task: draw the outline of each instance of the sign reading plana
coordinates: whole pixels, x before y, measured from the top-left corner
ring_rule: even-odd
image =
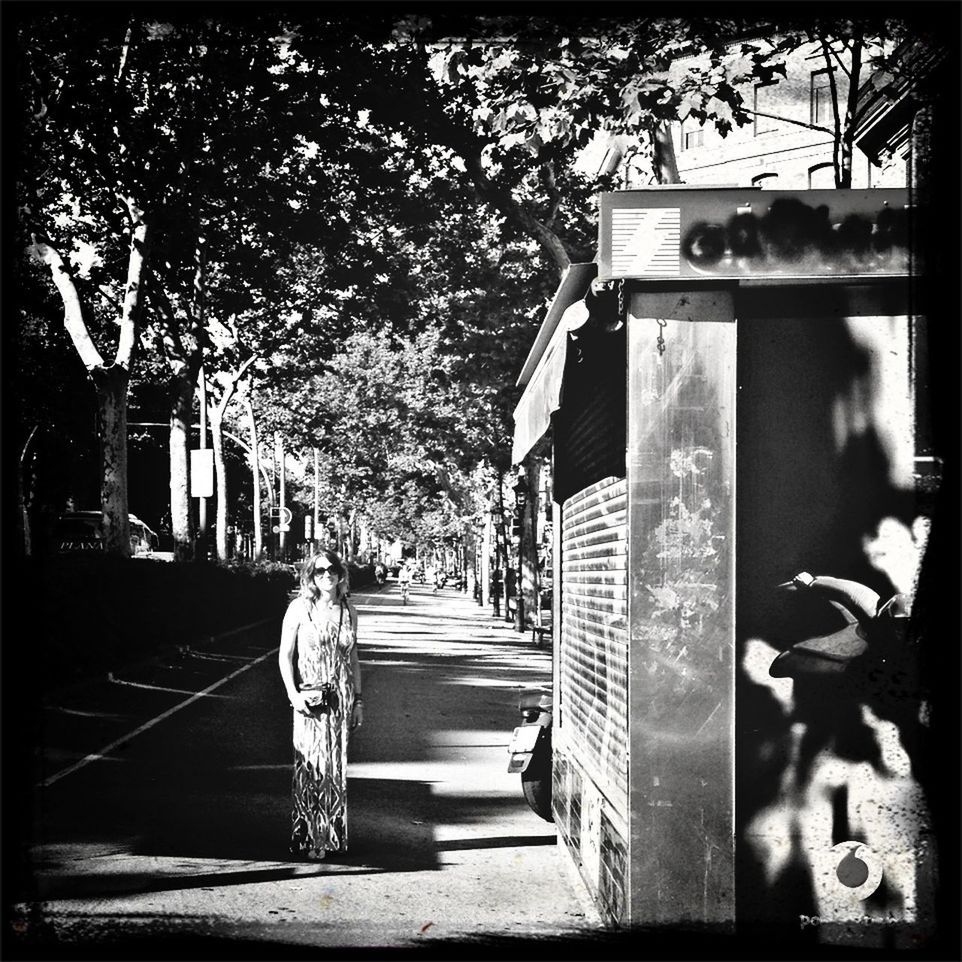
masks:
[[[908,192],[900,189],[784,191],[764,191],[752,188],[660,189],[609,192],[601,195],[599,279],[632,278],[659,280],[704,277],[730,278],[905,275],[920,266],[910,260],[910,240],[914,210],[908,206]]]

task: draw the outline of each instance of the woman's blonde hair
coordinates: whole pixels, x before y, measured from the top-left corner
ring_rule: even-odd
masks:
[[[314,579],[318,563],[322,561],[337,569],[337,579],[336,600],[340,602],[349,596],[349,577],[347,567],[335,552],[327,550],[321,550],[313,555],[302,565],[300,577],[301,585],[300,595],[312,602],[316,600],[320,593]]]

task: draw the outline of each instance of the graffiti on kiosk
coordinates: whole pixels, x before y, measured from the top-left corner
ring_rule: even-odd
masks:
[[[777,198],[761,216],[742,208],[724,224],[700,221],[690,226],[682,241],[682,252],[691,268],[706,274],[801,273],[811,271],[819,273],[869,273],[904,272],[909,266],[909,215],[906,209],[883,207],[874,218],[865,214],[849,212],[835,222],[827,205],[812,207],[796,198]]]

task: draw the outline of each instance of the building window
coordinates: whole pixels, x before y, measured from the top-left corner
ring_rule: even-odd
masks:
[[[760,174],[752,177],[751,183],[753,187],[758,187],[764,189],[773,189],[777,184],[778,174],[769,172]]]
[[[689,130],[683,130],[682,149],[687,150],[696,147],[702,146],[704,141],[704,130],[700,128]]]
[[[778,129],[778,122],[773,116],[777,114],[776,105],[776,97],[777,83],[772,83],[755,85],[754,92],[755,128],[755,136]]]
[[[836,185],[835,182],[834,167],[832,163],[824,163],[811,167],[808,172],[808,185],[809,189],[834,189]]]
[[[832,125],[834,121],[832,105],[832,99],[829,70],[828,68],[811,73],[811,123],[824,127]]]

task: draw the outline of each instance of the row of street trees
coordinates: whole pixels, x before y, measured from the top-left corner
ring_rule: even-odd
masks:
[[[779,41],[769,26],[726,19],[477,16],[450,9],[425,17],[365,11],[364,18],[275,6],[229,15],[222,8],[178,7],[164,13],[132,5],[109,10],[19,8],[16,20],[19,123],[17,248],[31,255],[16,266],[21,308],[17,341],[22,440],[43,420],[69,422],[69,401],[48,395],[54,381],[76,389],[76,377],[61,366],[79,361],[96,396],[106,547],[115,554],[128,554],[127,406],[130,398],[162,396],[169,422],[170,526],[180,558],[191,557],[194,535],[189,493],[189,438],[199,378],[207,389],[217,477],[217,552],[224,558],[230,505],[222,432],[248,435],[257,479],[258,439],[281,435],[289,449],[321,452],[329,509],[365,517],[368,529],[390,538],[442,540],[466,530],[508,470],[515,377],[548,300],[568,264],[594,257],[596,192],[612,186],[610,176],[586,174],[578,160],[599,131],[619,135],[647,158],[655,183],[678,179],[665,125],[688,115],[726,131],[753,118],[746,90],[784,74],[783,58],[802,42],[819,40],[828,59],[844,56],[851,91],[864,71],[898,71],[889,56],[906,23],[833,21],[788,25]],[[849,93],[835,111],[837,184],[850,178],[854,99]],[[668,67],[684,54],[704,64],[669,84]],[[54,325],[56,291],[69,347]]]

